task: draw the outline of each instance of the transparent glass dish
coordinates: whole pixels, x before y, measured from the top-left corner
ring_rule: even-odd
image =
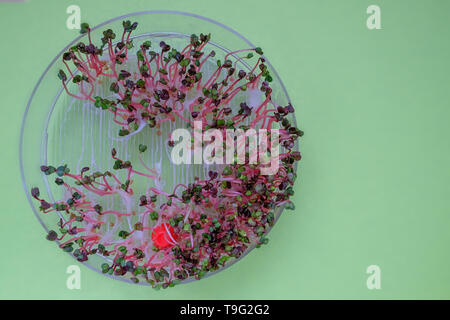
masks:
[[[37,218],[47,232],[55,227],[61,217],[57,215],[45,214],[39,211],[39,203],[30,196],[31,187],[39,187],[42,197],[53,201],[60,196],[44,174],[38,169],[42,165],[55,165],[68,164],[70,168],[78,168],[88,165],[99,169],[107,169],[111,167],[110,151],[113,144],[125,158],[134,156],[128,154],[128,144],[133,144],[134,150],[139,143],[146,142],[152,148],[161,152],[159,163],[170,167],[170,163],[163,158],[162,144],[150,133],[142,133],[126,141],[115,139],[118,130],[111,130],[112,119],[88,103],[71,101],[66,95],[57,76],[58,70],[63,69],[62,54],[69,48],[81,40],[85,41],[86,35],[80,35],[56,55],[42,74],[29,99],[23,119],[20,138],[20,165],[23,185],[29,202]],[[138,22],[139,26],[132,36],[137,41],[150,40],[155,43],[163,40],[170,44],[188,41],[190,34],[211,33],[212,37],[210,45],[217,53],[217,59],[231,51],[255,47],[251,42],[229,27],[207,18],[188,13],[171,11],[144,11],[121,16],[107,21],[91,29],[92,39],[100,39],[102,32],[106,29],[121,30],[123,20],[127,19]],[[272,88],[272,98],[280,105],[287,105],[290,100],[285,88],[277,73],[266,59],[266,63],[273,77]],[[100,265],[108,259],[101,255],[91,255],[84,265],[102,274]],[[187,181],[194,176],[203,176],[208,171],[198,165],[187,169],[183,176]],[[214,272],[210,272],[206,276],[219,272],[245,257],[255,246],[251,246],[237,259],[232,260],[224,267]],[[166,177],[169,187],[179,182],[177,177],[184,174],[174,171]],[[106,274],[110,278],[131,282],[128,276],[122,277]],[[275,221],[280,217],[284,207],[275,208]],[[157,161],[158,155],[157,151],[147,159],[150,163]],[[290,122],[296,125],[295,117],[291,115]],[[144,280],[138,283],[148,285]],[[242,68],[250,68],[243,63]],[[298,150],[298,142],[293,149]],[[187,279],[182,282],[192,281],[192,279]]]

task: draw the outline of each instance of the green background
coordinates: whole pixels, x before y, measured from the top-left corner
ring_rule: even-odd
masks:
[[[88,298],[139,299],[230,299],[329,298],[333,299],[450,298],[450,216],[450,154],[449,25],[450,1],[418,1],[344,0],[314,1],[285,0],[171,1],[136,0],[118,1],[33,0],[22,3],[0,3],[1,60],[0,79],[2,122],[0,129],[1,153],[0,298],[41,298],[74,299]],[[25,197],[20,178],[18,152],[20,126],[27,101],[37,80],[55,54],[79,34],[65,27],[67,5],[79,4],[83,20],[95,25],[115,16],[142,10],[175,10],[191,12],[211,18],[233,28],[261,47],[284,81],[296,110],[299,126],[306,132],[301,145],[303,156],[295,197],[296,211],[284,213],[271,233],[269,245],[253,252],[224,272],[204,280],[162,291],[112,280],[98,274],[81,265],[81,290],[66,289],[66,267],[77,263],[68,255],[60,253],[54,245],[44,239],[44,234]],[[382,30],[368,30],[366,9],[371,3],[381,6]],[[368,290],[366,268],[373,263],[381,268],[381,290]]]

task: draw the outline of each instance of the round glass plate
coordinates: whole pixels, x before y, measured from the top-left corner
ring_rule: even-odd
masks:
[[[117,136],[118,127],[112,120],[111,115],[94,107],[92,103],[76,100],[66,95],[57,76],[58,70],[63,69],[62,54],[87,35],[80,35],[56,55],[42,74],[32,92],[27,105],[22,124],[20,140],[20,166],[24,189],[34,213],[46,231],[54,229],[60,219],[65,219],[61,215],[44,214],[39,211],[39,203],[30,196],[31,187],[39,187],[42,197],[53,201],[62,197],[61,191],[38,169],[42,165],[66,165],[76,172],[86,165],[98,171],[111,169],[111,147],[116,148],[119,157],[125,160],[135,160],[136,156],[133,150],[137,150],[139,144],[145,143],[151,151],[146,153],[143,160],[151,167],[158,167],[164,174],[162,187],[171,190],[179,183],[191,183],[195,177],[205,177],[211,168],[204,165],[190,165],[182,167],[174,167],[171,163],[164,136],[184,124],[176,122],[161,128],[161,134],[156,135],[150,130],[144,130],[126,139]],[[189,13],[170,11],[143,11],[122,16],[106,21],[91,29],[92,39],[100,39],[104,29],[121,30],[123,20],[130,20],[138,22],[139,26],[132,36],[134,42],[150,40],[153,44],[163,40],[177,49],[188,41],[191,34],[211,33],[211,42],[207,45],[215,51],[217,59],[223,58],[227,53],[245,48],[254,48],[253,44],[237,32],[226,26],[210,19]],[[266,58],[266,63],[273,77],[272,88],[272,99],[280,105],[286,105],[290,103],[289,97],[281,80]],[[98,254],[90,256],[83,264],[96,271],[102,273],[101,265],[105,262],[111,262],[107,257]],[[224,268],[205,274],[209,276],[220,271],[238,261],[254,248],[253,244],[238,259],[230,260]],[[121,204],[110,198],[104,206],[117,208]],[[274,209],[274,220],[277,220],[285,207],[281,206]],[[144,181],[134,187],[144,192],[148,186],[148,182]],[[109,82],[95,89],[100,94],[109,87]],[[129,276],[121,277],[105,274],[112,278],[131,282]],[[254,98],[243,94],[236,98],[238,102]],[[240,68],[249,70],[250,66],[240,60]],[[290,122],[296,125],[295,117],[290,113]],[[293,149],[298,151],[298,142]],[[138,283],[149,285],[144,280]],[[189,278],[182,282],[193,280]],[[212,64],[210,70],[214,70]]]

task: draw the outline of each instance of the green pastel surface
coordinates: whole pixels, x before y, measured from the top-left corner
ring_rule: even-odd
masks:
[[[423,1],[309,0],[183,1],[179,0],[79,1],[30,0],[23,3],[0,3],[0,30],[2,41],[0,80],[2,96],[3,123],[0,128],[2,151],[0,250],[0,298],[82,299],[101,298],[124,299],[273,299],[329,298],[333,299],[450,298],[450,231],[450,205],[449,90],[450,53],[448,16],[450,1]],[[83,266],[48,241],[26,198],[20,177],[18,148],[21,122],[28,99],[39,77],[56,54],[79,34],[66,28],[66,8],[73,3],[80,6],[83,20],[93,25],[123,14],[146,10],[172,10],[185,11],[208,17],[231,27],[262,48],[285,84],[296,111],[298,125],[305,133],[301,144],[302,158],[294,196],[295,210],[285,212],[271,232],[269,245],[252,252],[240,262],[213,277],[161,291],[109,279]],[[366,8],[373,3],[381,7],[382,30],[368,30]],[[81,265],[81,290],[68,290],[66,268],[72,264]],[[368,290],[366,267],[377,264],[381,269],[381,290]]]

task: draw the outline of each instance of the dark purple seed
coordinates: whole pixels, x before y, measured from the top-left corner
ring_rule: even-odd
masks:
[[[278,113],[282,114],[282,115],[286,113],[285,110],[286,109],[280,106],[278,106],[277,109]]]
[[[40,193],[39,188],[35,187],[31,189],[31,195],[34,197],[39,197]]]
[[[217,172],[213,171],[209,171],[208,174],[211,180],[212,179],[213,179],[217,178],[218,174]]]
[[[170,96],[169,97],[169,93],[166,89],[162,89],[164,90],[161,90],[160,94],[160,98],[163,100],[168,100]]]
[[[88,54],[92,54],[96,53],[96,49],[94,45],[93,44],[89,44],[89,45],[85,47],[85,49]]]
[[[55,241],[57,238],[57,234],[54,230],[50,230],[47,235],[46,238],[47,240],[51,241]]]
[[[297,161],[301,160],[301,156],[300,152],[293,152],[292,151],[291,156]]]
[[[42,209],[46,210],[50,208],[51,206],[49,203],[44,200],[43,201],[42,199],[41,204]]]

